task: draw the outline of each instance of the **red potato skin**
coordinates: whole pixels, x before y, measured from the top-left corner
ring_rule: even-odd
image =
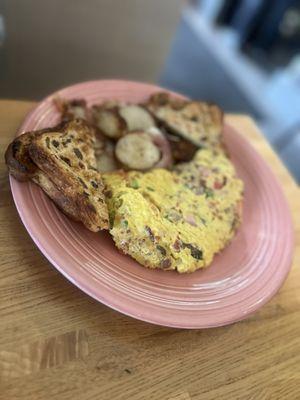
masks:
[[[168,168],[172,166],[173,164],[173,159],[170,145],[168,141],[162,133],[160,135],[158,134],[153,135],[149,134],[152,136],[153,143],[160,149],[162,155],[160,160],[155,166],[155,168]]]

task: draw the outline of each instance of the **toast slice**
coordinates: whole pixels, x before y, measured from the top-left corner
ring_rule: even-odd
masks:
[[[108,228],[108,214],[104,196],[101,176],[96,169],[97,165],[94,151],[95,135],[93,130],[82,120],[78,119],[61,124],[55,128],[26,133],[15,139],[8,148],[6,154],[6,160],[9,171],[15,178],[22,181],[31,180],[39,185],[44,191],[57,205],[62,211],[76,221],[80,221],[91,231],[97,231]]]
[[[108,216],[107,207],[105,202],[104,187],[101,176],[98,172],[94,150],[95,136],[94,131],[82,120],[77,119],[67,123],[64,130],[59,132],[55,131],[45,133],[36,137],[29,146],[29,155],[33,161],[39,168],[53,183],[61,195],[65,202],[68,201],[68,210],[72,209],[72,215],[77,217],[87,228],[95,232],[104,229],[108,229]],[[60,208],[65,203],[60,202]]]
[[[38,168],[36,174],[32,177],[32,181],[41,187],[41,188],[56,205],[61,211],[72,219],[76,221],[80,222],[80,217],[77,212],[76,207],[74,207],[73,202],[60,191],[48,177],[48,176],[41,171]]]
[[[169,131],[187,140],[200,148],[205,147],[221,147],[221,138],[223,122],[223,113],[218,106],[204,102],[189,101],[180,99],[173,99],[168,93],[160,92],[151,96],[145,106],[159,122]]]
[[[56,132],[62,135],[69,133],[71,137],[64,140],[63,146],[61,148],[61,153],[64,153],[66,157],[69,155],[70,151],[69,143],[71,142],[74,135],[78,136],[79,146],[79,151],[82,150],[85,155],[85,160],[88,156],[89,165],[93,168],[96,168],[96,162],[94,149],[95,137],[93,130],[82,120],[78,119],[77,120],[65,121],[54,127],[35,131],[31,131],[24,133],[16,138],[14,140],[8,147],[5,154],[5,160],[10,173],[19,181],[26,181],[31,179],[36,174],[38,167],[33,161],[29,153],[29,148],[33,141],[44,134]],[[83,167],[77,157],[77,164],[73,162],[74,166]],[[59,146],[59,143],[54,142],[54,145]],[[75,156],[71,153],[71,157]]]
[[[20,181],[27,181],[31,179],[36,173],[38,168],[34,163],[30,157],[28,149],[34,138],[42,134],[54,129],[48,128],[43,130],[26,132],[14,139],[13,143],[10,143],[5,153],[5,160],[10,174]],[[55,128],[58,130],[62,127],[60,125]]]
[[[78,118],[88,121],[90,120],[90,111],[85,100],[83,99],[74,99],[70,100],[64,99],[60,97],[55,97],[53,102],[58,112],[60,113],[62,121],[67,121]]]

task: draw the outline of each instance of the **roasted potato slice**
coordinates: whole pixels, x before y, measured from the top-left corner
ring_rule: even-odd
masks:
[[[119,113],[126,123],[126,127],[128,131],[143,130],[147,130],[152,127],[155,126],[155,122],[153,118],[149,112],[144,108],[142,106],[130,104],[131,105],[126,105],[119,107]]]
[[[109,140],[108,139],[105,143],[103,151],[100,153],[101,152],[96,153],[97,168],[99,172],[109,172],[117,170],[120,166],[115,156],[115,143]]]
[[[96,138],[95,145],[94,145],[96,161],[97,163],[97,168],[99,172],[110,172],[118,169],[119,165],[116,159],[114,154],[115,148],[115,143],[111,140],[102,135],[98,131]]]
[[[172,157],[173,157],[175,163],[178,162],[191,161],[195,154],[198,149],[199,148],[192,143],[179,136],[169,133],[171,132],[166,132],[165,135],[170,145]]]
[[[110,101],[93,107],[93,119],[96,126],[108,137],[114,139],[118,139],[128,132],[139,130],[146,130],[155,125],[154,119],[146,109],[139,105],[129,104],[114,101]]]
[[[169,168],[173,163],[173,159],[170,144],[165,135],[158,128],[152,127],[146,131],[151,137],[153,142],[159,149],[161,153],[161,158],[157,164],[155,164],[154,168]]]
[[[129,169],[140,170],[146,170],[153,167],[154,165],[158,163],[161,158],[161,153],[158,147],[154,143],[152,139],[151,135],[144,132],[132,132],[134,133],[129,133],[118,141],[115,149],[115,153],[117,158],[125,168]]]
[[[93,122],[100,131],[106,136],[112,139],[118,139],[125,133],[126,129],[126,123],[123,119],[119,114],[118,106],[113,106],[105,104],[98,106],[92,106],[92,116]]]
[[[119,165],[114,155],[106,152],[103,152],[102,154],[96,157],[97,163],[97,167],[98,171],[103,173],[106,172],[111,172],[116,170],[119,169]]]
[[[83,99],[75,99],[69,100],[58,97],[53,100],[55,106],[60,113],[61,115],[61,119],[62,121],[66,121],[78,118],[83,119],[89,121],[90,119],[89,110],[87,106],[86,101]]]

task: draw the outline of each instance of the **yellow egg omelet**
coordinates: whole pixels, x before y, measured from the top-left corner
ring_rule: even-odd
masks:
[[[121,171],[103,174],[111,226],[110,230],[117,247],[146,267],[168,270],[176,270],[181,273],[191,272],[209,265],[213,261],[213,256],[226,246],[233,237],[240,220],[240,208],[243,192],[243,182],[236,177],[235,169],[229,159],[221,152],[215,152],[211,150],[199,150],[191,162],[180,164],[173,170],[157,169],[144,173],[133,171],[125,173]]]

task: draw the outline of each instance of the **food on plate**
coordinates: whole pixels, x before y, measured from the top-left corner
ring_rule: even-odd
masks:
[[[115,143],[111,140],[96,132],[96,140],[94,146],[97,168],[99,172],[107,172],[116,170],[120,168],[120,164],[115,156]]]
[[[32,160],[29,154],[29,146],[32,142],[35,137],[41,134],[49,131],[53,128],[36,131],[28,132],[23,134],[19,136],[11,143],[9,145],[5,153],[5,161],[8,167],[9,173],[13,176],[20,181],[27,181],[31,179],[35,176],[38,169]]]
[[[139,105],[129,104],[119,107],[119,114],[124,120],[126,124],[126,130],[130,132],[130,131],[141,130],[147,130],[155,125],[155,121],[151,115],[146,109]]]
[[[160,159],[160,152],[157,146],[153,142],[150,135],[146,133],[142,132],[132,132],[119,139],[116,145],[115,153],[117,158],[126,169],[131,169],[144,170],[149,169],[157,164]]]
[[[139,131],[148,133],[160,131],[160,137],[156,135],[158,147],[163,146],[161,161],[156,167],[169,167],[174,160],[175,162],[191,160],[199,146],[197,146],[190,141],[185,139],[181,136],[175,135],[158,121],[147,108],[148,105],[134,104],[128,104],[124,102],[113,100],[104,101],[103,103],[93,105],[90,110],[83,99],[65,100],[57,97],[54,101],[57,108],[60,111],[62,120],[67,120],[73,117],[79,116],[91,122],[97,130],[97,135],[101,137],[102,146],[103,150],[97,152],[96,157],[98,160],[99,171],[104,172],[116,169],[120,165],[114,154],[111,150],[114,146],[114,142],[131,132]],[[105,138],[111,140],[106,143]]]
[[[94,125],[95,133],[95,142],[94,146],[95,154],[97,165],[97,169],[101,172],[105,172],[114,170],[118,168],[119,164],[114,154],[115,147],[114,142],[105,135],[98,129],[96,125]],[[54,105],[59,112],[61,121],[68,121],[77,118],[83,119],[87,121],[92,125],[94,121],[94,114],[90,108],[87,105],[86,101],[83,99],[74,99],[68,100],[60,97],[56,97],[53,101]]]
[[[95,105],[92,109],[93,120],[98,129],[109,138],[118,139],[129,132],[139,130],[146,130],[155,125],[155,121],[151,115],[146,109],[139,105],[127,104],[115,101],[109,101],[99,105]]]
[[[72,100],[63,99],[60,97],[56,97],[54,100],[54,104],[61,115],[61,121],[66,121],[78,118],[83,119],[89,121],[90,119],[90,113],[85,100],[83,99],[70,99]]]
[[[221,110],[218,106],[204,102],[190,101],[171,97],[168,93],[162,92],[152,95],[146,104],[147,109],[152,113],[159,122],[174,134],[178,135],[190,142],[199,147],[207,147],[220,145],[223,120],[223,114]]]
[[[152,168],[166,168],[172,166],[172,156],[170,146],[168,141],[159,129],[152,127],[145,131],[136,131],[130,132],[120,138],[116,144],[115,153],[117,158],[120,162],[124,169],[145,170]]]
[[[150,135],[153,142],[159,149],[161,153],[160,161],[156,164],[155,164],[154,168],[168,168],[172,166],[173,164],[173,158],[170,144],[166,137],[166,135],[159,129],[155,127],[150,127],[146,132]]]
[[[190,141],[186,140],[179,136],[173,134],[169,132],[165,131],[165,136],[170,146],[173,159],[175,163],[183,161],[190,161],[193,157],[198,149],[198,146],[196,146],[192,143]]]
[[[118,112],[118,108],[110,103],[108,104],[104,103],[104,104],[97,106],[95,105],[92,109],[92,117],[94,125],[106,136],[112,139],[117,139],[121,137],[124,133],[126,129],[126,125],[124,120],[120,116]]]
[[[157,169],[144,173],[134,171],[128,172],[115,172],[104,174],[103,179],[106,186],[106,194],[111,226],[110,232],[118,248],[135,259],[144,266],[155,269],[176,270],[181,273],[192,272],[200,268],[207,267],[212,261],[214,254],[218,253],[232,238],[239,223],[240,217],[239,205],[241,201],[243,188],[242,182],[235,175],[234,168],[228,159],[221,153],[215,153],[211,150],[199,150],[193,161],[180,166],[178,170],[170,171],[162,169]]]
[[[92,232],[108,229],[118,249],[129,255],[145,267],[163,270],[173,270],[183,274],[209,266],[215,254],[221,251],[232,239],[241,221],[243,194],[243,183],[237,176],[222,140],[223,114],[219,107],[203,102],[190,101],[173,97],[167,93],[154,93],[144,104],[129,104],[115,99],[88,107],[84,99],[65,100],[57,97],[54,102],[61,115],[61,123],[55,127],[25,133],[18,137],[9,145],[5,156],[9,171],[19,181],[31,180],[40,186],[62,211],[76,221],[80,221]]]
[[[21,180],[26,180],[26,171],[28,171],[27,180],[31,179],[41,187],[58,206],[63,211],[75,220],[80,221],[89,229],[95,232],[108,227],[108,214],[103,191],[103,184],[100,173],[96,170],[96,161],[93,147],[95,140],[94,131],[82,120],[75,119],[50,129],[26,133],[20,137],[16,138],[7,151],[6,160],[10,173],[18,179],[20,178],[19,172],[21,172]]]

